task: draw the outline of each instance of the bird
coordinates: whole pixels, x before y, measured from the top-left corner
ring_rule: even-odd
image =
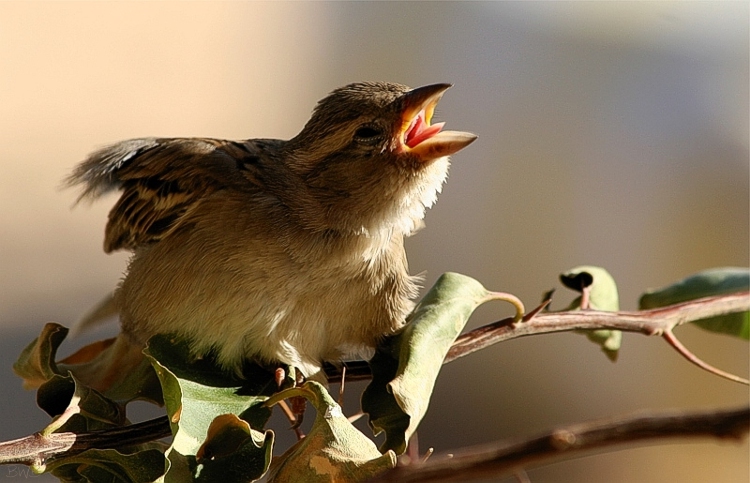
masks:
[[[359,82],[340,87],[319,101],[301,132],[289,140],[253,139],[238,141],[203,138],[142,138],[123,141],[92,152],[70,175],[66,184],[83,186],[79,200],[93,200],[110,191],[122,192],[108,215],[103,251],[128,250],[132,252],[125,274],[101,313],[117,312],[122,327],[116,343],[129,347],[132,354],[139,354],[151,336],[172,333],[188,341],[192,356],[213,356],[220,367],[240,374],[245,361],[294,366],[307,378],[320,377],[323,361],[338,361],[370,351],[386,336],[399,330],[415,304],[421,278],[410,275],[403,240],[421,228],[426,209],[433,205],[447,176],[451,156],[478,138],[472,133],[443,130],[444,123],[432,123],[435,106],[451,84],[440,83],[414,88],[391,82]]]

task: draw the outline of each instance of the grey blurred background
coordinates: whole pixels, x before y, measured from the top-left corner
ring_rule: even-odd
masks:
[[[470,274],[492,289],[514,292],[530,306],[557,283],[557,274],[582,263],[605,266],[618,281],[623,309],[635,309],[640,292],[708,267],[749,265],[748,2],[612,3],[169,3],[1,3],[0,8],[0,385],[0,440],[14,439],[42,428],[48,420],[10,369],[19,352],[49,320],[69,326],[119,281],[128,254],[105,255],[101,248],[105,218],[114,198],[72,210],[76,192],[60,189],[61,180],[91,149],[118,140],[139,136],[291,137],[302,127],[316,101],[337,86],[359,80],[388,80],[415,86],[443,81],[456,84],[442,100],[436,117],[452,129],[476,132],[480,140],[455,157],[450,177],[437,205],[427,214],[427,228],[407,242],[412,272],[426,271],[427,287],[445,270]],[[503,438],[530,435],[553,426],[645,408],[712,408],[748,403],[748,388],[713,377],[688,364],[659,339],[626,334],[619,360],[614,365],[580,335],[557,334],[508,342],[445,366],[419,434],[421,447],[444,451]],[[578,481],[643,482],[748,482],[748,445],[707,441],[628,449],[530,470],[534,483]],[[677,334],[699,355],[720,368],[748,377],[748,343],[686,327]],[[509,315],[509,309],[499,304],[481,308],[470,323],[470,328]],[[558,309],[573,295],[558,291]],[[0,480],[19,474],[0,466]],[[83,342],[66,341],[65,354]]]

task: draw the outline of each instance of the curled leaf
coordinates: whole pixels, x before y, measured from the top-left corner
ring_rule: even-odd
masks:
[[[579,266],[568,271],[560,275],[560,280],[566,287],[579,292],[588,291],[588,308],[604,311],[615,311],[619,310],[619,300],[616,282],[606,269],[600,267],[590,266]],[[568,310],[573,310],[581,307],[582,298],[578,297],[572,303]]]
[[[135,347],[121,337],[98,341],[83,347],[73,354],[61,360],[56,360],[58,348],[69,333],[68,329],[58,324],[48,323],[44,327],[40,335],[25,348],[14,365],[14,370],[24,381],[24,387],[28,389],[37,389],[55,375],[67,376],[71,372],[80,384],[93,388],[112,400],[126,402],[138,399],[162,405],[161,394],[158,381],[150,364],[143,356],[140,347]]]
[[[564,286],[583,294],[572,301],[567,310],[576,310],[584,308],[606,311],[619,311],[619,298],[616,283],[608,271],[600,267],[590,266],[579,266],[560,275],[560,279]],[[587,338],[598,345],[610,360],[615,361],[621,345],[622,335],[621,331],[605,329],[583,331]]]
[[[22,352],[13,366],[14,372],[23,379],[24,389],[36,389],[55,375],[60,373],[55,362],[56,352],[68,333],[68,329],[58,324],[48,323],[44,327],[40,335],[31,342]]]
[[[370,417],[369,423],[376,435],[385,431],[386,439],[380,450],[394,450],[398,455],[405,451],[407,442],[426,412],[436,379],[446,354],[475,309],[484,302],[491,300],[511,300],[522,313],[522,306],[514,297],[488,291],[477,281],[469,277],[454,273],[443,274],[414,310],[401,332],[383,341],[370,361],[373,377],[362,397],[362,408]]]
[[[221,481],[225,483],[241,483],[255,480],[261,477],[270,466],[274,436],[272,431],[261,432],[252,429],[248,423],[233,414],[225,414],[216,417],[210,424],[206,439],[195,455],[199,465],[196,481],[209,482]]]
[[[216,476],[215,471],[218,467],[210,458],[206,459],[206,451],[215,451],[220,448],[219,455],[222,460],[232,464],[232,474],[237,476],[237,480],[221,478],[226,481],[245,481],[259,477],[266,471],[273,442],[272,435],[260,433],[238,445],[234,453],[219,441],[212,440],[216,433],[209,434],[209,429],[217,417],[232,414],[245,421],[249,427],[263,428],[272,411],[263,404],[277,388],[272,374],[254,365],[248,367],[243,379],[218,367],[211,358],[196,359],[190,352],[188,342],[168,335],[158,335],[151,339],[145,352],[161,382],[165,405],[171,422],[174,439],[167,453],[171,465],[164,481],[183,481],[187,478],[202,478],[207,481]],[[226,419],[220,419],[216,428],[226,427]],[[200,462],[199,452],[205,460]]]
[[[300,396],[306,398],[316,410],[317,414],[310,432],[282,455],[279,459],[280,463],[272,468],[269,482],[324,482],[351,483],[365,481],[386,470],[395,467],[397,457],[391,450],[382,455],[373,442],[353,426],[351,422],[344,416],[340,407],[321,384],[309,380],[301,386],[285,390],[270,398],[267,404],[274,404],[287,397]]]
[[[148,483],[157,480],[164,472],[165,460],[162,452],[157,449],[149,449],[129,453],[125,453],[112,449],[91,449],[66,458],[55,460],[46,466],[46,470],[49,471],[63,482],[74,482],[81,483],[86,482],[97,483],[101,482],[122,483]]]
[[[40,387],[37,393],[37,404],[55,419],[48,427],[43,430],[42,434],[67,431],[77,433],[89,432],[95,430],[110,429],[128,424],[125,414],[125,407],[106,397],[97,391],[82,384],[72,375],[64,376],[56,375]]]

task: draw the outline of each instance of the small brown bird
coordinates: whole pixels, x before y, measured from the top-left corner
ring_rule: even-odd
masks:
[[[409,274],[402,240],[419,228],[426,208],[433,204],[447,174],[450,156],[477,139],[474,134],[441,130],[444,123],[430,124],[435,106],[450,84],[436,84],[413,89],[395,83],[355,83],[338,89],[319,102],[306,126],[291,140],[258,139],[239,141],[196,138],[147,138],[124,141],[95,152],[75,169],[68,182],[85,185],[81,198],[94,198],[114,189],[123,193],[109,214],[104,245],[106,253],[123,248],[134,251],[127,272],[112,300],[121,320],[122,332],[117,341],[139,349],[154,334],[175,332],[189,339],[195,356],[213,353],[224,368],[239,371],[245,358],[296,366],[309,378],[320,370],[322,361],[335,361],[374,346],[380,338],[402,327],[417,292],[417,280]]]

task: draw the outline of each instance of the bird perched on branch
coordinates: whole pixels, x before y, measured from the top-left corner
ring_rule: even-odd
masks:
[[[322,361],[335,361],[371,346],[403,325],[417,291],[417,280],[409,275],[402,241],[419,227],[426,208],[433,204],[448,172],[449,157],[475,140],[474,134],[442,130],[444,123],[431,124],[434,108],[450,84],[434,84],[415,89],[392,83],[356,83],[337,89],[320,102],[302,131],[291,140],[259,139],[241,141],[195,138],[147,138],[124,141],[92,153],[69,177],[70,184],[83,184],[82,198],[95,198],[111,190],[123,191],[109,215],[104,244],[106,253],[125,248],[133,252],[127,271],[111,302],[123,324],[118,344],[127,344],[139,353],[148,338],[158,333],[176,333],[189,339],[194,355],[213,353],[222,367],[239,371],[245,359],[290,364],[309,377],[320,371]]]

